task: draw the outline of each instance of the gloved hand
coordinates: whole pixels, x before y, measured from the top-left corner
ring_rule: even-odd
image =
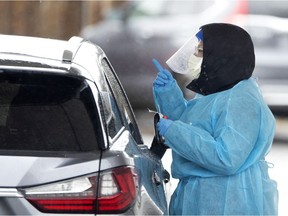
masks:
[[[161,118],[157,124],[157,129],[158,131],[160,136],[164,136],[164,134],[165,134],[167,130],[173,122],[173,121],[169,119]]]
[[[153,59],[153,62],[156,67],[158,71],[158,74],[156,78],[153,83],[153,86],[156,87],[162,87],[171,84],[174,79],[172,75],[168,70],[163,68],[159,62],[155,59]]]

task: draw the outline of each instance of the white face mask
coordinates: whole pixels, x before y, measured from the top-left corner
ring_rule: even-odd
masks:
[[[203,61],[203,57],[198,57],[193,54],[192,54],[188,60],[188,65],[189,75],[190,73],[193,79],[197,79],[200,75],[202,62]]]

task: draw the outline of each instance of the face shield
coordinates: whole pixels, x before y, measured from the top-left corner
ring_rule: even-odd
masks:
[[[192,75],[194,79],[195,78],[199,77],[199,73],[200,74],[203,57],[200,57],[199,52],[203,52],[203,46],[200,46],[200,40],[195,36],[190,39],[173,55],[166,62],[166,63],[172,71],[182,74],[187,74]]]

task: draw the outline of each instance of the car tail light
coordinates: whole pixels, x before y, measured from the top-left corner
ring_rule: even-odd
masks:
[[[138,185],[137,182],[137,175],[135,171],[132,167],[120,167],[110,171],[106,171],[100,174],[100,177],[98,178],[96,174],[54,183],[35,187],[27,188],[23,190],[26,199],[41,212],[50,213],[120,213],[126,211],[134,203],[137,192]],[[99,188],[97,188],[97,178],[99,181]]]

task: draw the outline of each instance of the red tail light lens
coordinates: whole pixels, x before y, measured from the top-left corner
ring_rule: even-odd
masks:
[[[105,172],[100,174],[99,182],[97,185],[97,174],[55,183],[52,184],[39,186],[31,188],[27,188],[23,190],[26,199],[40,211],[47,213],[82,213],[80,214],[89,213],[120,213],[125,211],[130,208],[133,203],[134,203],[137,192],[137,175],[132,167],[121,167]],[[96,196],[97,191],[99,195]]]
[[[138,187],[137,180],[137,175],[132,169],[128,168],[124,168],[122,169],[118,169],[114,170],[113,174],[114,179],[109,180],[109,175],[105,182],[102,175],[102,180],[100,184],[100,196],[98,199],[98,208],[100,213],[111,212],[111,213],[116,212],[122,212],[126,210],[132,204],[133,204],[136,196],[136,192]],[[116,181],[119,187],[117,191],[116,190],[117,185],[113,185]],[[109,186],[107,188],[107,182]],[[114,193],[111,191],[115,191]]]

